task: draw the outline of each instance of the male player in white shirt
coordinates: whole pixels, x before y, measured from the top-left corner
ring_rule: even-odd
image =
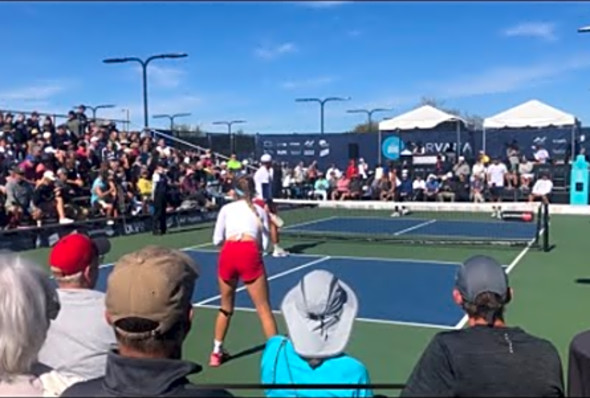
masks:
[[[260,160],[261,166],[254,175],[254,179],[256,191],[256,197],[254,201],[254,204],[264,209],[268,214],[271,221],[270,226],[270,235],[273,246],[273,257],[283,257],[289,254],[279,246],[279,229],[282,225],[281,219],[276,216],[276,208],[272,202],[273,171],[272,166],[272,157],[268,154],[263,154]]]
[[[505,165],[497,158],[495,158],[492,164],[488,166],[487,171],[487,177],[488,184],[490,191],[492,202],[500,203],[502,200],[503,191],[505,182],[505,176],[508,171]],[[492,209],[493,210],[492,217],[501,218],[501,207],[498,205],[497,207],[493,206]]]

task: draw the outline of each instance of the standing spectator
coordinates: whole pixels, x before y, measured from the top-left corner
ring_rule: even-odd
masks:
[[[470,190],[470,198],[472,202],[478,203],[482,203],[485,201],[484,196],[484,191],[485,187],[484,182],[480,175],[478,174],[472,176]]]
[[[109,277],[106,296],[106,319],[114,328],[118,349],[108,352],[105,376],[100,378],[75,384],[66,390],[62,396],[78,397],[83,396],[191,396],[223,397],[231,395],[224,390],[197,389],[187,378],[199,372],[200,368],[197,364],[181,360],[183,342],[190,331],[193,317],[192,297],[198,272],[195,262],[181,251],[155,246],[148,246],[140,250],[126,255],[118,261]]]
[[[60,313],[51,324],[45,343],[39,354],[39,360],[64,375],[88,380],[104,376],[107,353],[116,342],[114,332],[104,319],[105,307],[105,294],[94,289],[97,281],[100,261],[110,251],[110,243],[105,239],[92,240],[85,235],[74,233],[59,240],[52,250],[49,259],[49,265],[55,280],[59,287],[57,291],[61,305]]]
[[[74,380],[70,380],[37,361],[38,354],[45,341],[50,322],[56,318],[60,310],[60,303],[54,287],[47,276],[37,264],[31,264],[24,259],[4,252],[0,257],[0,302],[2,306],[0,313],[0,396],[24,396],[36,397],[47,396],[59,396]]]
[[[332,176],[332,173],[334,173],[334,177],[337,179],[339,179],[341,174],[342,174],[340,170],[337,168],[335,164],[331,164],[326,173],[327,176],[330,177]]]
[[[529,197],[529,201],[532,202],[537,199],[540,199],[543,203],[548,204],[549,202],[549,195],[551,194],[553,187],[553,182],[549,178],[548,173],[543,173],[540,179],[537,180],[534,185],[531,193]]]
[[[157,168],[153,176],[153,198],[152,198],[154,206],[153,222],[152,233],[155,235],[162,235],[166,234],[167,230],[166,210],[167,204],[167,198],[169,181],[166,171],[166,163],[159,163]]]
[[[348,383],[356,385],[348,390],[286,390],[274,389],[266,391],[266,397],[372,397],[372,390],[361,386],[370,383],[368,371],[360,361],[344,353],[349,340],[358,310],[358,301],[353,289],[326,270],[316,270],[305,275],[299,284],[288,292],[282,302],[281,309],[287,325],[289,337],[275,336],[267,340],[261,363],[261,383],[266,384],[344,384]]]
[[[402,173],[402,177],[401,182],[399,186],[396,191],[397,193],[397,200],[401,202],[411,200],[413,196],[413,185],[407,170],[403,170]]]
[[[505,165],[501,163],[499,158],[495,157],[491,165],[489,165],[487,169],[488,185],[492,202],[496,203],[498,205],[492,207],[493,211],[492,216],[493,217],[501,218],[501,209],[500,202],[501,204],[504,189],[505,179],[507,173],[507,169]]]
[[[358,172],[363,181],[367,179],[368,177],[368,173],[369,167],[368,165],[363,158],[361,158],[359,159],[358,168]]]
[[[357,175],[360,173],[359,172],[358,168],[354,159],[350,159],[346,170],[346,176],[348,180],[352,179],[352,177]]]
[[[504,320],[504,310],[512,296],[506,273],[496,260],[485,256],[476,256],[467,260],[458,270],[453,295],[454,300],[467,314],[469,328],[437,333],[421,356],[400,396],[463,396],[467,397],[514,396],[563,397],[562,367],[558,352],[550,342],[531,335],[518,327],[508,327]]]

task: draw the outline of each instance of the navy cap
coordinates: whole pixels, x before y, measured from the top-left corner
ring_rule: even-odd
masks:
[[[455,280],[455,285],[463,297],[465,301],[473,303],[479,294],[488,292],[498,294],[505,303],[508,297],[508,278],[500,263],[493,258],[487,256],[479,255],[467,259],[458,270]]]

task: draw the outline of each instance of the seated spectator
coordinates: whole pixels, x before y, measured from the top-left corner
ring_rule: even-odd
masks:
[[[52,322],[44,345],[39,354],[39,360],[66,376],[89,380],[104,376],[107,353],[116,343],[114,332],[104,319],[105,305],[104,306],[105,294],[94,289],[98,276],[99,266],[103,256],[111,249],[107,239],[91,239],[85,235],[75,233],[66,236],[58,241],[49,255],[49,265],[58,287],[57,292],[61,305],[60,313]]]
[[[156,246],[148,246],[140,250],[123,256],[116,264],[108,280],[106,296],[106,319],[114,328],[118,349],[108,352],[105,376],[73,385],[64,392],[62,396],[190,396],[225,397],[231,395],[224,390],[211,390],[195,388],[188,378],[202,370],[198,365],[181,359],[183,342],[190,331],[193,317],[192,297],[198,273],[197,265],[190,257],[180,251]]]
[[[64,209],[64,213],[69,214],[73,214],[72,218],[76,219],[83,215],[83,210],[74,205],[73,200],[75,198],[78,196],[77,192],[74,187],[68,183],[67,171],[63,168],[58,169],[56,174],[57,178],[55,182],[56,192],[56,196],[61,198],[63,202]]]
[[[59,396],[71,384],[77,380],[68,378],[38,362],[38,354],[45,341],[50,322],[56,318],[60,310],[60,303],[54,287],[49,278],[40,267],[12,254],[3,253],[0,258],[0,396],[28,396],[32,397],[51,396]]]
[[[399,186],[396,190],[397,197],[396,200],[401,201],[407,201],[412,199],[413,193],[413,185],[407,170],[403,170],[402,173],[402,178]]]
[[[455,180],[455,186],[456,200],[462,202],[466,202],[470,201],[471,184],[469,180],[468,176],[462,174]]]
[[[75,221],[65,216],[65,209],[64,198],[61,191],[56,185],[56,175],[50,170],[44,172],[43,176],[37,183],[33,195],[33,217],[40,226],[42,220],[47,217],[51,217],[57,213],[59,222],[61,224],[68,224]]]
[[[91,190],[91,205],[94,209],[103,213],[107,218],[111,218],[114,216],[115,208],[115,199],[117,194],[116,189],[113,184],[111,184],[112,179],[109,175],[108,169],[100,173],[93,182]]]
[[[417,175],[414,181],[413,180],[412,188],[414,195],[414,200],[416,200],[420,201],[424,200],[424,193],[426,189],[426,183],[422,177],[421,175]]]
[[[520,186],[521,190],[526,191],[530,190],[530,184],[534,176],[533,172],[534,166],[533,162],[527,159],[525,155],[523,155],[520,162],[518,166],[518,173],[520,176]]]
[[[535,161],[539,164],[543,164],[547,163],[550,157],[549,152],[541,145],[537,145],[535,149],[534,156],[533,154]]]
[[[33,196],[33,190],[29,182],[24,179],[24,170],[18,166],[12,169],[5,188],[6,194],[5,209],[7,213],[9,228],[14,228],[19,225],[25,216],[32,217],[33,208],[32,204]]]
[[[350,188],[349,190],[350,181],[344,173],[340,177],[337,182],[336,189],[332,191],[332,195],[331,200],[347,200],[350,196]]]
[[[454,178],[452,173],[448,173],[447,175],[443,176],[441,185],[440,186],[439,191],[437,195],[437,200],[441,202],[447,201],[454,202],[456,198],[456,186]]]
[[[149,205],[151,203],[151,199],[153,192],[153,185],[152,181],[149,177],[149,173],[147,168],[141,168],[140,176],[137,182],[137,187],[140,198],[142,205],[142,207],[144,214],[147,214]]]
[[[331,164],[327,171],[326,170],[326,175],[329,177],[331,177],[333,172],[334,177],[337,179],[339,179],[342,173],[336,166],[335,164]]]
[[[348,199],[357,200],[360,198],[363,193],[363,182],[359,173],[350,180],[349,189],[349,195]]]
[[[466,177],[470,175],[470,169],[469,164],[464,160],[466,159],[462,156],[458,156],[458,161],[453,167],[453,173],[456,177],[460,177],[462,175]]]
[[[236,172],[241,170],[242,168],[242,163],[238,160],[237,159],[237,155],[233,153],[227,163],[227,170]]]
[[[372,397],[372,391],[368,388],[359,387],[358,385],[370,384],[369,375],[365,366],[356,359],[344,353],[350,337],[358,308],[357,297],[351,288],[328,271],[316,270],[304,276],[300,283],[287,293],[280,307],[288,327],[288,336],[274,336],[267,341],[261,363],[261,383],[266,384],[356,384],[349,390],[300,390],[274,389],[265,391],[267,397]]]
[[[551,194],[553,187],[553,182],[549,178],[548,173],[542,173],[541,178],[536,181],[529,196],[529,201],[532,202],[540,199],[543,203],[548,204],[549,202],[549,195]]]
[[[480,174],[474,174],[471,179],[470,196],[470,200],[477,203],[482,203],[485,201],[483,192],[484,194],[485,186],[484,181]]]
[[[435,335],[417,363],[400,396],[464,396],[468,397],[515,396],[559,397],[563,395],[562,367],[559,355],[555,347],[549,342],[529,334],[517,327],[508,327],[504,320],[504,311],[513,294],[508,284],[508,277],[500,264],[488,256],[476,256],[467,260],[457,271],[453,300],[467,313],[469,328],[442,332]]]
[[[314,188],[313,195],[317,195],[317,196],[321,197],[322,200],[326,201],[328,196],[328,192],[330,188],[330,185],[328,181],[323,174],[324,173],[318,172],[318,177],[314,184]]]
[[[432,174],[428,176],[426,183],[426,189],[424,193],[424,196],[425,200],[434,200],[436,199],[439,192],[440,184],[439,180]]]

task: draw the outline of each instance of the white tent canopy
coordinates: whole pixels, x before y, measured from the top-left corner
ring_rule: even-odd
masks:
[[[411,130],[416,129],[431,129],[445,122],[459,121],[467,124],[464,120],[457,116],[445,112],[429,105],[424,105],[401,115],[379,122],[379,131]]]
[[[516,128],[535,127],[537,128],[555,126],[572,126],[576,124],[576,117],[537,100],[531,100],[493,116],[485,119],[483,125],[484,129]]]

